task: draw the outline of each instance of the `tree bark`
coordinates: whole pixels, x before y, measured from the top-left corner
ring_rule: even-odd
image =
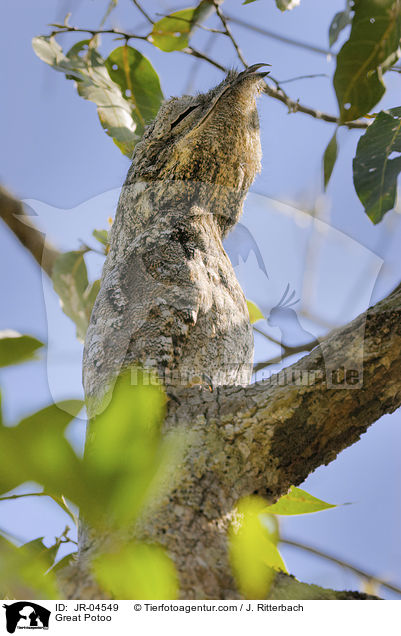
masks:
[[[236,500],[244,496],[256,493],[273,502],[286,492],[290,486],[299,484],[316,468],[333,460],[341,450],[357,441],[370,425],[383,415],[394,411],[401,404],[401,286],[386,298],[344,327],[335,331],[311,353],[269,380],[244,387],[220,387],[212,391],[196,388],[178,390],[170,397],[165,425],[166,434],[180,426],[191,434],[184,458],[179,468],[179,484],[160,504],[136,531],[137,538],[157,542],[165,546],[172,557],[179,573],[182,599],[241,599],[232,576],[227,551],[227,530],[235,511]],[[298,583],[292,578],[279,575],[270,593],[270,598],[367,598],[354,592],[339,593]],[[331,370],[336,362],[349,369],[363,361],[363,387],[334,389],[325,372],[328,360]],[[75,598],[96,598],[100,593],[81,568],[79,576],[69,573],[65,583],[68,594]],[[363,349],[356,336],[364,329]],[[298,383],[302,371],[309,382]]]

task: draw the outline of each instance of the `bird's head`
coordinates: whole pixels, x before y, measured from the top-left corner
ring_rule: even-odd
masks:
[[[260,168],[261,152],[258,113],[256,107],[256,98],[263,89],[263,78],[268,74],[259,70],[267,64],[255,64],[240,73],[231,70],[221,83],[206,93],[169,99],[161,107],[156,118],[147,128],[141,141],[136,148],[130,173],[133,180],[180,182],[185,184],[193,182],[221,187],[244,197]]]

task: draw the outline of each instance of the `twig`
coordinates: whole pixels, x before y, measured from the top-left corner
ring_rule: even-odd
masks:
[[[285,358],[298,353],[310,351],[321,343],[316,339],[304,344],[292,346],[279,341],[262,330],[254,326],[253,328],[255,332],[263,336],[271,342],[281,347],[281,352],[280,354],[262,362],[256,363],[253,368],[253,374],[263,369],[268,366],[282,362]]]
[[[271,336],[259,328],[253,325],[253,330],[257,333],[263,336],[271,342],[281,347],[283,346],[281,342],[272,336]]]
[[[193,22],[193,20],[179,16],[175,16],[159,13],[155,14],[163,18],[175,20],[184,22],[189,24],[193,27],[197,27],[202,29],[210,33],[218,34],[223,35],[227,35],[226,31],[221,30],[207,27],[202,24],[198,22]]]
[[[310,79],[319,77],[323,77],[327,78],[329,77],[327,74],[323,73],[318,73],[316,74],[302,75],[287,79],[288,80],[279,80],[279,85],[305,79]]]
[[[59,546],[62,544],[68,543],[72,543],[76,545],[78,545],[77,541],[74,540],[69,537],[68,534],[70,531],[70,527],[67,525],[64,530],[62,534],[58,537],[55,537],[55,545]]]
[[[286,358],[292,355],[299,353],[311,351],[314,348],[320,344],[318,340],[314,340],[310,342],[303,345],[289,346],[282,344],[282,351],[281,355],[278,355],[265,361],[255,364],[253,368],[253,373],[258,372],[268,366],[282,362]]]
[[[181,52],[188,55],[192,55],[192,56],[203,60],[222,71],[222,72],[227,73],[228,69],[202,52],[199,51],[191,46],[192,47],[187,47],[181,50]]]
[[[303,105],[298,101],[291,99],[283,90],[276,79],[269,77],[279,87],[273,88],[265,82],[264,92],[269,96],[280,101],[287,106],[290,113],[300,112],[317,119],[338,125],[342,125],[350,129],[365,129],[370,125],[366,122],[361,120],[346,122],[341,122],[337,117]],[[197,50],[192,47],[187,47],[181,50],[182,53],[202,59],[227,74],[228,69],[202,52]]]
[[[283,544],[295,547],[311,553],[337,564],[338,565],[351,571],[367,580],[387,588],[401,595],[401,589],[393,584],[387,582],[345,561],[311,546],[293,540],[280,538],[280,542]]]
[[[348,122],[341,122],[337,117],[309,107],[302,105],[299,101],[295,101],[286,95],[283,95],[282,89],[269,87],[266,82],[265,85],[264,92],[271,97],[280,101],[288,107],[290,113],[301,112],[317,119],[338,125],[343,125],[350,129],[366,129],[369,125],[366,121],[359,120]]]
[[[188,94],[194,89],[195,81],[200,64],[201,60],[199,58],[195,58],[190,69],[188,79],[185,87],[184,92]],[[207,50],[210,52],[216,40],[212,33],[207,40],[206,45]]]
[[[276,85],[276,89],[265,83],[264,92],[269,96],[280,101],[287,106],[290,113],[301,112],[317,119],[338,125],[343,125],[350,129],[366,129],[369,125],[366,121],[359,120],[348,122],[341,122],[337,117],[303,105],[301,103],[290,98],[281,87],[278,81],[270,76],[269,77]],[[113,29],[100,30],[79,28],[60,25],[56,25],[59,29],[52,32],[52,36],[63,33],[72,32],[79,32],[90,33],[94,36],[98,34],[110,34],[119,35],[127,41],[130,39],[137,39],[150,42],[149,38],[150,34],[142,36]],[[181,50],[182,53],[196,57],[205,61],[222,71],[226,73],[229,70],[221,64],[204,53],[190,46]],[[230,31],[227,33],[236,48],[237,53],[242,64],[246,65],[244,58]]]
[[[89,33],[93,36],[100,34],[111,34],[120,36],[126,40],[133,39],[137,39],[141,40],[148,41],[149,35],[143,36],[125,32],[115,29],[88,29],[69,26],[57,25],[49,25],[52,26],[57,26],[57,30],[52,31],[50,35],[53,36],[61,34],[70,32],[83,33]]]
[[[36,496],[51,496],[46,493],[42,492],[37,492],[39,493],[33,493],[17,494],[6,496],[4,496],[0,497],[0,502],[2,501],[20,499],[20,498]]]
[[[226,15],[226,19],[231,22],[252,31],[273,39],[277,40],[289,45],[308,50],[312,52],[327,56],[335,56],[337,55],[330,50],[315,46],[303,41],[287,37],[248,22],[238,18]]]
[[[21,202],[13,197],[6,189],[0,186],[0,216],[8,226],[25,248],[29,250],[36,261],[51,278],[53,266],[60,253],[44,236],[25,213]]]
[[[229,26],[226,18],[223,12],[221,11],[218,0],[212,0],[215,8],[216,14],[220,20],[223,26],[225,34],[228,36],[232,43],[239,59],[245,68],[248,66],[248,65],[238,44],[235,39]]]
[[[140,4],[138,0],[132,0],[134,4],[137,8],[147,20],[149,22],[150,22],[153,26],[154,22],[146,12]]]

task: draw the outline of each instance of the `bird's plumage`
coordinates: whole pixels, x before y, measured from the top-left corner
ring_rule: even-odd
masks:
[[[84,350],[84,386],[92,413],[100,408],[100,398],[122,369],[138,364],[154,369],[167,384],[189,384],[207,378],[213,385],[249,382],[252,367],[253,339],[245,299],[222,245],[222,239],[239,219],[246,193],[260,167],[261,151],[255,98],[261,87],[260,64],[242,73],[230,73],[221,84],[204,94],[171,99],[165,103],[137,146],[121,195],[111,234],[111,245],[103,271],[100,291],[93,310]]]

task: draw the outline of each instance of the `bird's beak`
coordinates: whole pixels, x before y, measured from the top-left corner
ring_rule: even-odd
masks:
[[[248,67],[238,75],[235,79],[235,83],[239,82],[245,79],[250,78],[258,80],[262,79],[268,75],[270,71],[256,72],[261,68],[267,66],[272,66],[267,63],[258,63]]]

